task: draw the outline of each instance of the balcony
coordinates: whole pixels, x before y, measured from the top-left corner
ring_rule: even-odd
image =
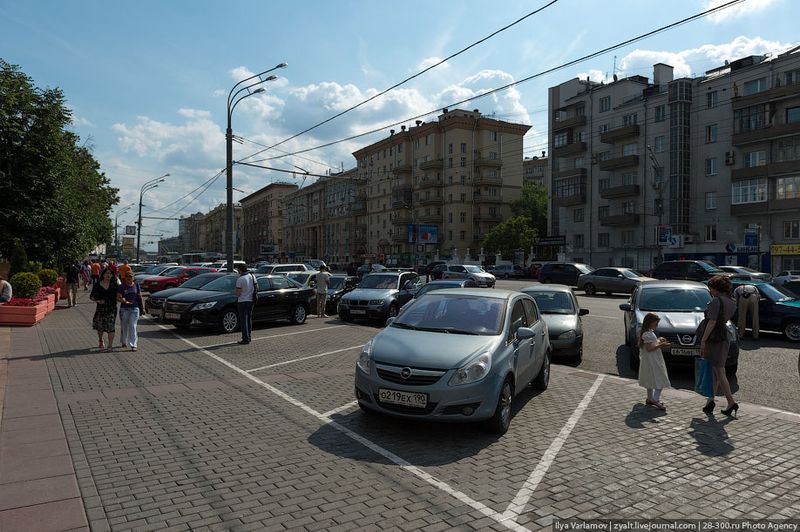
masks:
[[[498,176],[478,175],[473,178],[473,184],[476,186],[502,186],[502,179]]]
[[[431,214],[421,214],[417,216],[417,221],[420,223],[432,223],[437,224],[443,222],[443,217],[442,213],[437,214],[433,213]]]
[[[473,194],[473,201],[476,203],[486,203],[499,204],[503,203],[502,197],[499,195],[494,195],[494,196],[486,194]]]
[[[770,125],[766,127],[750,131],[739,133],[735,133],[732,137],[732,145],[741,145],[759,142],[779,137],[800,134],[800,122],[795,123],[776,125]]]
[[[586,123],[586,117],[584,114],[579,116],[573,116],[560,121],[554,121],[553,126],[553,130],[555,131],[572,128],[585,125]]]
[[[800,161],[789,161],[760,166],[734,169],[731,171],[731,177],[733,180],[757,177],[774,176],[795,173],[800,173]]]
[[[392,203],[392,208],[396,209],[410,206],[412,199],[412,190],[411,185],[404,184],[402,185],[394,186],[391,191]]]
[[[391,223],[395,226],[406,226],[412,222],[411,214],[407,210],[399,212],[396,212],[392,218]]]
[[[400,233],[394,233],[391,238],[391,241],[396,244],[404,244],[408,242],[408,236],[406,232],[402,232]]]
[[[609,199],[633,196],[639,196],[640,192],[640,186],[637,184],[613,184],[609,187],[600,191],[600,197],[604,199]]]
[[[393,174],[396,175],[410,174],[412,171],[412,165],[410,164],[402,164],[398,166],[393,168],[392,171]]]
[[[426,161],[419,163],[419,170],[429,170],[442,169],[444,166],[444,159],[435,159],[433,160]]]
[[[480,222],[499,222],[501,219],[501,215],[496,213],[492,214],[493,213],[488,213],[476,212],[473,217],[475,221]]]
[[[556,157],[564,157],[579,154],[585,152],[587,149],[587,142],[573,142],[559,147],[554,148],[553,152]]]
[[[443,187],[443,182],[441,179],[429,178],[421,179],[417,187],[419,189],[423,189],[439,187]]]
[[[637,123],[632,125],[623,126],[610,129],[600,134],[600,142],[611,144],[621,140],[622,140],[640,136],[640,127]]]
[[[351,205],[351,213],[355,215],[362,215],[367,213],[367,205],[366,200],[358,200],[354,201]]]
[[[754,105],[776,101],[794,97],[800,92],[800,84],[791,84],[789,85],[783,85],[779,86],[747,96],[735,96],[732,100],[734,110]]]
[[[586,168],[571,168],[557,171],[553,173],[553,177],[556,178],[581,177],[585,178],[587,174]]]
[[[583,188],[563,192],[563,195],[557,195],[554,199],[554,205],[557,207],[563,207],[579,205],[586,203],[586,191],[584,186]]]
[[[606,171],[629,167],[638,167],[639,163],[639,155],[628,155],[626,156],[620,156],[600,161],[599,162],[599,166],[600,170]]]
[[[485,157],[479,157],[474,160],[475,167],[489,167],[498,168],[502,167],[502,159],[497,158],[493,159]]]
[[[600,217],[600,225],[609,227],[614,226],[624,226],[639,225],[640,215],[635,213],[621,213],[619,214],[612,214]]]
[[[421,197],[418,203],[421,205],[441,205],[443,202],[443,198],[440,196],[433,196],[429,197]]]

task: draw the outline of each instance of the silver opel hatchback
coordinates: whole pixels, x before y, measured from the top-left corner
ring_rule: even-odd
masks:
[[[437,290],[409,303],[399,317],[388,319],[388,326],[365,345],[358,359],[355,378],[355,395],[362,410],[410,418],[457,422],[484,421],[493,432],[505,433],[510,425],[512,399],[530,383],[537,389],[544,390],[548,387],[550,371],[550,346],[547,328],[532,297],[519,292],[499,290],[489,291],[467,288]]]

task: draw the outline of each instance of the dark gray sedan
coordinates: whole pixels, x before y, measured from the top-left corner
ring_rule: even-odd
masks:
[[[580,308],[571,287],[564,285],[549,285],[535,285],[523,288],[522,292],[534,298],[544,321],[547,325],[551,347],[555,356],[571,357],[578,362],[582,361],[582,354],[583,334],[581,316],[588,314],[589,310]]]
[[[649,281],[654,279],[645,276],[638,272],[629,268],[617,267],[605,267],[580,275],[577,282],[577,287],[582,290],[588,295],[593,295],[599,292],[603,292],[607,294],[618,293],[632,293],[639,284],[645,281]]]

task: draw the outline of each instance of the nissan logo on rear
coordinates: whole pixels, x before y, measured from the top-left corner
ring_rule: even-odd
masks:
[[[412,372],[411,368],[407,367],[405,367],[401,369],[400,374],[401,378],[405,380],[411,377],[412,373]]]

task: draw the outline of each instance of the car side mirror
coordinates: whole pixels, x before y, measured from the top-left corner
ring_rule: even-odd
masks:
[[[584,308],[580,308],[582,309],[579,309],[579,316],[589,315],[589,309]]]
[[[389,317],[388,319],[387,317],[386,324],[388,326],[390,326],[396,318],[394,317]]]
[[[632,309],[630,304],[628,303],[624,303],[619,305],[620,310],[627,312],[630,312]]]
[[[516,332],[516,338],[519,340],[529,339],[535,337],[535,333],[532,328],[524,327],[520,327]]]

